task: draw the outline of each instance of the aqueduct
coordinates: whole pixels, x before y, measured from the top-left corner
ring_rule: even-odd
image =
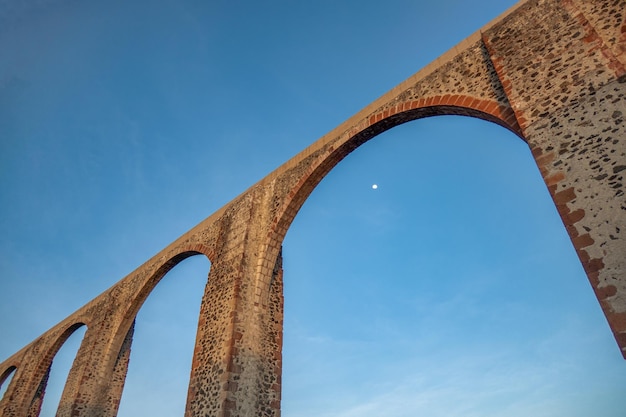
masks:
[[[0,404],[0,415],[7,417],[38,416],[52,359],[67,337],[80,326],[88,327],[69,374],[57,416],[116,416],[124,383],[135,316],[152,289],[169,270],[188,256],[202,254],[212,262],[202,301],[185,416],[280,416],[282,325],[282,286],[281,243],[296,213],[321,179],[351,151],[383,131],[405,122],[434,115],[450,114],[471,116],[494,122],[518,134],[529,146],[623,355],[626,357],[626,236],[626,198],[624,187],[626,159],[626,0],[525,0],[396,87],[248,189],[99,296],[0,364],[0,382],[15,373]]]

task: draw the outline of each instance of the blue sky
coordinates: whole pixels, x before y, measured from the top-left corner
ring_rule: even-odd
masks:
[[[514,1],[491,0],[258,2],[246,1],[7,1],[0,4],[0,332],[0,356],[3,360],[144,262],[159,250],[328,131],[510,7]],[[287,417],[454,416],[622,416],[626,405],[626,363],[620,354],[525,143],[499,126],[470,118],[440,117],[416,121],[396,128],[366,143],[338,165],[314,192],[297,217],[284,242],[285,320],[283,415]],[[121,415],[182,416],[200,295],[210,266],[208,260],[196,257],[186,260],[164,278],[140,312]],[[53,415],[63,381],[81,335],[77,331],[56,358],[43,415]]]

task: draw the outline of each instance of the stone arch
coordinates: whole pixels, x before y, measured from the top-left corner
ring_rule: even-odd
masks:
[[[1,374],[0,375],[0,385],[2,385],[6,380],[11,373],[17,369],[17,366],[13,365],[11,365]]]
[[[107,387],[98,390],[97,398],[95,402],[112,411],[117,410],[125,381],[135,325],[135,320],[144,303],[152,292],[166,275],[170,271],[180,263],[186,259],[194,256],[203,255],[211,262],[212,252],[205,244],[194,244],[178,248],[168,260],[157,265],[149,275],[141,281],[130,295],[122,296],[127,306],[122,310],[116,312],[117,320],[111,339],[106,350],[106,362],[103,366],[105,376],[102,381]],[[116,391],[111,395],[110,389]],[[116,381],[110,385],[108,381]],[[108,404],[113,400],[116,404]]]
[[[203,255],[211,262],[211,251],[204,245],[198,244],[187,247],[184,247],[169,259],[160,265],[142,284],[129,301],[128,307],[124,311],[120,324],[116,330],[112,343],[110,351],[117,353],[114,355],[110,355],[110,362],[106,368],[108,372],[113,372],[117,358],[117,354],[121,349],[130,331],[132,334],[132,328],[136,317],[142,306],[153,290],[169,271],[184,260],[192,256]]]
[[[89,327],[87,322],[77,322],[68,326],[62,331],[60,335],[53,339],[53,343],[43,350],[39,357],[40,359],[37,364],[27,387],[26,403],[22,405],[24,409],[28,410],[28,415],[36,416],[39,415],[43,401],[49,375],[52,365],[53,359],[66,341],[75,331],[84,326]],[[85,339],[81,340],[81,348]]]
[[[139,311],[145,301],[154,289],[167,273],[184,260],[190,257],[200,255],[204,255],[211,261],[206,248],[202,245],[197,245],[192,248],[186,248],[181,251],[162,264],[143,284],[139,290],[134,295],[130,305],[125,314],[124,321],[128,322],[128,320],[132,321]]]
[[[12,365],[8,367],[0,374],[0,387],[3,387],[5,383],[9,382],[10,385],[10,381],[15,374],[17,370],[17,366],[13,365]],[[9,390],[7,386],[3,388],[7,388],[4,393]],[[3,396],[4,395],[0,396],[0,401],[2,400]]]
[[[17,364],[19,398],[2,410],[8,415],[27,415],[29,394],[34,399],[55,352],[53,343],[65,329],[65,325],[89,319],[89,344],[83,339],[84,362],[75,372],[76,390],[69,396],[78,409],[62,415],[99,415],[102,407],[110,416],[126,370],[119,367],[121,351],[129,345],[134,317],[162,277],[184,258],[202,253],[213,261],[210,280],[215,297],[205,299],[197,339],[215,347],[196,355],[189,391],[195,396],[187,414],[253,415],[258,414],[279,415],[280,390],[282,307],[280,248],[285,235],[302,204],[324,176],[349,153],[378,134],[400,124],[423,117],[449,114],[476,117],[502,125],[526,140],[576,248],[625,357],[626,353],[626,291],[623,232],[625,228],[623,191],[616,197],[614,189],[623,186],[624,124],[624,19],[615,11],[623,9],[624,1],[524,1],[380,98],[274,171],[93,301],[5,363],[4,368]],[[602,162],[588,160],[591,153],[599,160],[613,151],[616,155]],[[216,300],[223,304],[218,315],[212,309]],[[189,244],[200,240],[213,250]],[[105,379],[112,374],[116,377],[115,387]],[[603,170],[612,170],[609,174],[597,175]],[[562,76],[557,84],[554,74]]]
[[[454,305],[463,294],[451,294],[449,282],[475,284],[480,278],[478,274],[464,281],[458,275],[441,273],[435,277],[430,269],[427,273],[416,265],[431,261],[435,265],[446,263],[457,265],[455,255],[464,253],[465,246],[449,233],[449,229],[424,232],[425,227],[416,225],[431,222],[430,210],[444,212],[447,219],[458,217],[465,221],[473,231],[486,229],[484,221],[489,222],[489,216],[477,217],[472,201],[467,200],[466,190],[500,190],[490,182],[467,182],[458,178],[460,172],[478,172],[472,169],[460,171],[447,153],[452,143],[463,144],[464,149],[489,147],[491,156],[497,155],[504,167],[509,159],[484,143],[504,144],[514,157],[525,162],[533,179],[540,180],[539,173],[533,165],[532,157],[524,143],[496,126],[490,125],[496,140],[482,142],[483,137],[466,128],[454,140],[441,133],[437,127],[470,122],[479,128],[486,123],[482,120],[444,116],[415,121],[384,133],[340,163],[305,202],[288,234],[284,244],[284,252],[293,259],[286,268],[285,279],[291,290],[285,297],[290,300],[284,315],[292,320],[285,320],[285,334],[290,343],[285,346],[284,355],[288,358],[283,369],[283,387],[296,386],[283,394],[283,412],[319,405],[328,399],[331,405],[331,395],[317,397],[319,402],[307,398],[305,388],[321,384],[319,379],[302,385],[299,380],[307,380],[307,372],[313,375],[327,375],[330,368],[307,368],[308,362],[302,359],[314,356],[322,361],[332,357],[333,364],[345,364],[335,368],[339,379],[346,378],[332,393],[343,390],[350,391],[350,383],[362,381],[379,387],[388,383],[392,385],[399,380],[371,377],[370,364],[381,355],[395,350],[385,348],[394,342],[405,343],[409,335],[425,335],[429,331],[417,332],[405,322],[400,325],[394,321],[400,309],[389,300],[405,300],[403,314],[410,310],[407,321],[419,322],[425,320],[432,325],[431,317],[442,313],[433,309],[426,311],[420,303],[438,291],[433,287],[444,286],[448,291],[441,297]],[[399,363],[407,363],[425,353],[438,350],[440,346],[451,347],[459,334],[451,332],[447,340],[437,332],[438,339],[418,354],[409,349]],[[410,148],[409,156],[414,155],[419,160],[431,159],[446,167],[440,171],[414,168],[421,163],[395,158]],[[546,203],[538,211],[554,215],[554,209],[540,181],[535,183],[523,191],[539,192]],[[482,247],[480,253],[489,254],[476,266],[482,272],[499,261],[490,250]],[[455,178],[456,188],[433,186],[429,175]],[[343,349],[351,343],[360,346],[356,353],[337,359],[332,352]],[[423,282],[419,289],[427,292],[409,292],[405,282],[412,280]],[[493,205],[509,199],[496,200],[493,194],[481,193],[479,199]],[[366,376],[355,381],[345,376],[365,368]],[[487,169],[488,176],[514,178],[509,174],[497,174],[498,170]],[[500,271],[504,271],[497,284],[506,283],[508,272],[505,265]],[[368,311],[377,311],[380,323],[362,313]],[[526,217],[507,217],[517,224],[526,224]],[[419,371],[410,375],[430,378],[435,374]],[[496,347],[484,345],[485,349],[500,353],[501,344]],[[402,169],[388,169],[386,164],[391,160]],[[477,162],[481,159],[465,154],[463,160]],[[332,241],[335,251],[324,249],[326,241]],[[454,195],[453,198],[432,199],[433,195]],[[433,257],[423,248],[431,245],[435,248]],[[413,304],[398,295],[411,294]],[[436,189],[425,199],[423,189]],[[425,142],[430,144],[427,154],[420,145]],[[369,188],[375,182],[381,187],[376,192]],[[362,299],[361,294],[375,294],[372,299]],[[412,392],[407,389],[407,395],[420,393],[418,388]],[[472,329],[472,323],[468,319],[465,328]],[[356,203],[345,197],[344,192],[355,199]],[[380,163],[385,169],[374,168],[376,163]],[[388,290],[387,297],[380,296],[383,290]],[[411,199],[403,206],[402,197]],[[328,321],[311,318],[325,316]],[[480,311],[492,313],[486,306]],[[362,359],[371,353],[374,359]],[[369,332],[363,329],[369,327],[377,329]],[[384,299],[377,305],[371,301]],[[528,306],[534,305],[531,295]],[[583,293],[587,298],[591,298],[591,293]],[[368,402],[369,396],[358,403]],[[358,256],[369,249],[366,256]],[[382,339],[389,343],[375,343]],[[342,201],[338,206],[335,196]],[[461,140],[473,137],[479,140]],[[573,261],[567,265],[579,266]],[[362,167],[372,167],[370,172]],[[576,280],[578,285],[587,283]],[[362,175],[353,175],[358,170]],[[290,284],[287,280],[299,281]],[[428,127],[428,135],[423,134]],[[355,235],[349,232],[356,229]],[[317,337],[316,343],[310,341]],[[444,269],[438,266],[432,269]]]
[[[483,100],[461,95],[440,95],[416,100],[402,102],[370,115],[367,119],[368,126],[360,131],[353,130],[347,139],[335,146],[330,148],[313,162],[294,187],[287,193],[287,197],[273,222],[268,245],[269,250],[265,259],[272,261],[276,259],[279,254],[280,247],[289,227],[297,213],[313,190],[326,175],[345,157],[361,145],[385,131],[401,124],[427,117],[449,115],[456,115],[473,117],[497,124],[507,129],[525,141],[522,131],[512,108],[490,100]],[[268,290],[263,288],[263,293]]]

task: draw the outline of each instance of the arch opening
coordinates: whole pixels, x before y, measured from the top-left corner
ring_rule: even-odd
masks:
[[[118,413],[118,417],[142,415],[161,416],[184,415],[192,356],[194,347],[201,299],[207,280],[210,264],[208,258],[193,253],[186,253],[164,266],[163,274],[155,274],[155,281],[148,286],[146,294],[141,294],[138,302],[129,364]]]
[[[1,402],[14,376],[17,369],[15,366],[11,366],[3,372],[0,376],[0,400]]]
[[[354,156],[337,165],[307,199],[284,241],[285,324],[283,390],[283,415],[449,415],[473,413],[484,415],[525,415],[547,410],[571,411],[571,415],[598,414],[597,396],[607,399],[601,414],[617,417],[626,404],[617,387],[626,385],[621,357],[563,226],[527,146],[496,125],[475,119],[448,116],[424,119],[392,129],[354,152]],[[589,391],[589,379],[598,384]]]
[[[88,327],[82,323],[77,323],[69,328],[61,337],[57,343],[58,347],[49,366],[49,373],[44,378],[42,385],[44,393],[39,416],[44,417],[51,416],[55,416],[61,405],[62,395],[68,381],[70,371],[77,357],[78,352],[83,341]],[[34,402],[37,401],[37,394]]]
[[[487,121],[503,127],[525,141],[512,109],[498,109],[499,116],[474,108],[452,105],[433,105],[400,112],[393,114],[387,114],[387,111],[370,116],[370,122],[374,122],[370,126],[351,136],[347,141],[340,143],[338,147],[330,149],[332,155],[323,157],[321,163],[313,168],[313,172],[304,179],[304,183],[296,191],[279,214],[275,222],[276,226],[274,230],[279,235],[277,240],[282,240],[295,215],[321,180],[342,160],[356,149],[373,138],[393,128],[412,121],[437,116],[463,116]],[[498,107],[493,103],[488,103],[493,107]]]

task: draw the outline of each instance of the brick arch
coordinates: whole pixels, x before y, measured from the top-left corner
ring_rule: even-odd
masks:
[[[514,110],[510,107],[492,100],[487,100],[460,94],[447,94],[445,95],[437,95],[399,103],[377,112],[369,116],[368,121],[369,127],[382,123],[386,125],[392,124],[387,129],[408,121],[435,115],[463,115],[477,118],[493,122],[502,126],[524,139],[522,131],[518,123]]]
[[[462,95],[439,95],[416,100],[402,102],[375,112],[367,118],[367,127],[361,130],[353,129],[350,136],[338,146],[330,148],[315,161],[288,194],[280,210],[272,223],[272,230],[269,247],[279,248],[286,233],[297,212],[317,185],[344,157],[363,144],[383,132],[401,124],[426,117],[445,115],[457,115],[473,117],[495,123],[511,131],[523,140],[525,139],[514,112],[512,108],[490,100],[484,100]],[[279,254],[271,252],[267,258],[274,259]]]

